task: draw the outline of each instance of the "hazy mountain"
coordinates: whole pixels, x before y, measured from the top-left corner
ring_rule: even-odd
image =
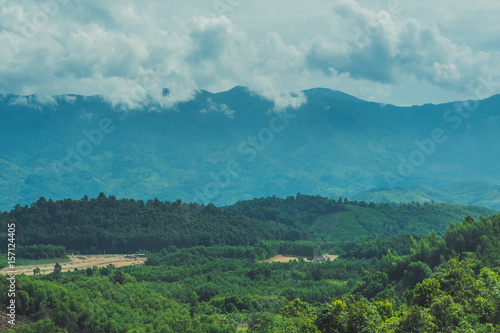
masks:
[[[393,191],[394,187],[415,186],[409,198],[479,204],[498,208],[498,181],[500,174],[500,138],[499,95],[478,102],[400,107],[363,101],[337,91],[315,89],[304,91],[308,101],[301,108],[273,112],[274,104],[254,94],[241,86],[228,91],[214,94],[201,90],[193,100],[167,110],[154,106],[128,113],[113,107],[98,96],[88,97],[68,95],[55,97],[55,102],[41,104],[35,96],[1,96],[0,104],[0,208],[6,210],[18,203],[30,203],[42,196],[57,199],[67,197],[80,198],[87,194],[95,197],[100,191],[117,196],[141,199],[153,198],[226,204],[240,200],[271,195],[286,196],[300,192],[334,197],[354,195],[374,188],[391,187],[391,195],[382,194],[380,189],[369,192],[371,200],[407,201],[398,198],[406,195]],[[483,182],[488,185],[471,185],[473,180]]]
[[[467,182],[457,183],[435,189],[427,186],[419,185],[413,185],[405,187],[394,186],[378,187],[365,191],[354,196],[352,199],[377,202],[402,202],[407,203],[415,201],[424,202],[446,202],[460,204],[469,204],[481,206],[485,206],[500,210],[500,186],[496,186],[488,183],[476,181],[474,182]]]

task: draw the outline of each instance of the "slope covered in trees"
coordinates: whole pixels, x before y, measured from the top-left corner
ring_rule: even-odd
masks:
[[[18,245],[50,244],[63,246],[67,249],[93,253],[104,250],[108,253],[126,253],[144,249],[152,251],[171,246],[186,247],[198,245],[233,245],[252,244],[261,239],[308,239],[308,232],[300,228],[274,223],[266,223],[260,220],[217,208],[213,205],[203,206],[195,204],[183,204],[179,200],[173,203],[150,200],[146,202],[124,199],[118,200],[112,196],[108,197],[101,193],[97,199],[90,199],[53,201],[42,198],[29,207],[16,206],[11,212],[1,214],[1,224],[16,223]]]
[[[474,206],[464,206],[442,203],[435,204],[425,203],[393,204],[385,203],[381,204],[369,203],[362,201],[352,201],[345,198],[334,200],[318,196],[297,194],[297,196],[284,198],[270,197],[238,202],[226,209],[265,221],[273,221],[289,225],[302,224],[321,235],[322,240],[352,240],[411,233],[422,234],[427,234],[433,231],[443,235],[451,221],[460,221],[467,215],[475,217],[492,215],[496,212],[491,209]]]
[[[180,200],[170,203],[155,199],[144,202],[140,200],[117,199],[112,196],[107,197],[101,193],[96,199],[66,200],[56,201],[41,199],[30,206],[17,206],[11,211],[0,214],[1,228],[8,223],[17,223],[17,243],[22,246],[42,244],[63,246],[67,249],[91,253],[103,252],[126,253],[142,250],[156,251],[172,245],[180,247],[223,245],[252,245],[261,240],[300,240],[345,241],[412,233],[427,234],[434,230],[442,235],[450,221],[459,221],[465,216],[491,215],[494,211],[481,207],[444,204],[379,204],[342,200],[333,200],[318,196],[299,195],[282,199],[272,197],[240,202],[232,206],[219,208],[212,205],[184,204]],[[0,246],[4,247],[5,239],[0,239]]]

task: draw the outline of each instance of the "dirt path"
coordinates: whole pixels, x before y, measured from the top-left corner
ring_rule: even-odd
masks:
[[[116,267],[121,267],[133,265],[143,265],[147,258],[125,258],[125,255],[83,255],[81,256],[69,256],[71,262],[61,263],[62,269],[63,272],[72,271],[76,268],[81,269],[85,269],[89,267],[103,267],[112,264]],[[20,274],[33,275],[33,271],[36,267],[40,268],[41,274],[47,274],[53,272],[55,263],[50,264],[36,265],[16,266],[16,274]],[[0,270],[0,274],[9,274],[10,268],[5,268]]]

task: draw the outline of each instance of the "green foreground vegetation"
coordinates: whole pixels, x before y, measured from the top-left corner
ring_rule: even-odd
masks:
[[[265,209],[256,204],[252,210],[247,202],[223,209],[202,207],[197,219],[191,215],[190,220],[195,227],[202,221],[209,221],[207,210],[219,218],[247,217],[246,223],[269,226],[272,232],[254,241],[246,240],[238,244],[197,244],[190,246],[170,244],[150,253],[145,266],[118,268],[112,266],[61,273],[57,268],[54,273],[38,276],[18,276],[16,296],[17,316],[31,323],[17,328],[20,333],[39,332],[236,332],[239,326],[251,332],[500,332],[500,215],[475,218],[468,216],[460,222],[449,222],[444,233],[428,232],[426,236],[401,232],[408,229],[403,220],[397,227],[385,226],[386,232],[370,237],[347,236],[342,239],[319,234],[315,227],[326,228],[325,216],[336,213],[332,207],[350,214],[368,209],[384,214],[382,210],[360,204],[332,202],[328,199],[304,196],[295,198],[288,206]],[[301,260],[285,263],[264,263],[260,262],[278,254],[294,254],[306,258],[325,253],[341,255],[337,260],[318,263]],[[402,216],[405,211],[444,215],[441,205],[388,205]],[[309,240],[278,240],[288,233],[305,232]],[[1,303],[7,304],[8,281],[4,277],[0,281]],[[377,219],[359,218],[366,230],[377,230]],[[325,203],[307,210],[301,205],[300,199]],[[21,216],[34,207],[18,209],[10,213]],[[425,221],[414,214],[409,221]],[[112,220],[112,214],[103,208],[102,213]],[[2,222],[15,217],[4,213]],[[416,222],[411,230],[422,230]],[[53,213],[46,207],[49,221]],[[223,232],[216,241],[225,240]],[[454,206],[445,206],[450,212]],[[172,204],[164,204],[167,210]],[[262,218],[256,214],[268,214]]]

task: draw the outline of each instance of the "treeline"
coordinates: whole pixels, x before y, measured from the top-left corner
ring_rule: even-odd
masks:
[[[51,245],[35,244],[37,245],[18,246],[16,249],[16,254],[18,258],[27,259],[49,259],[62,258],[66,256],[66,247],[59,245],[60,246]]]
[[[262,239],[296,240],[309,238],[309,232],[301,226],[289,226],[277,223],[265,222],[210,205],[185,204],[178,200],[174,202],[163,202],[156,199],[147,201],[123,199],[119,200],[112,196],[107,197],[102,193],[95,199],[84,198],[80,200],[67,199],[58,201],[46,200],[42,197],[35,203],[30,206],[17,206],[11,211],[0,214],[0,228],[4,229],[8,223],[16,223],[16,242],[23,246],[39,244],[61,245],[70,250],[78,250],[83,253],[94,253],[105,251],[109,253],[131,253],[141,249],[152,251],[158,251],[171,245],[181,247],[223,245],[238,245],[253,244]],[[6,248],[6,236],[0,242],[1,248]]]
[[[297,193],[297,196],[290,196],[284,199],[275,196],[263,198],[254,198],[253,200],[239,201],[233,205],[226,207],[227,210],[237,212],[246,216],[257,218],[264,221],[274,221],[288,225],[294,225],[298,223],[302,224],[309,225],[319,216],[335,212],[346,211],[344,204],[352,204],[353,202],[340,198],[338,201],[319,196],[313,196]]]
[[[171,245],[181,248],[197,246],[232,245],[254,245],[260,240],[292,241],[353,242],[402,234],[427,234],[433,231],[443,235],[450,221],[459,221],[465,216],[491,215],[492,211],[486,208],[445,204],[380,204],[352,201],[342,198],[334,200],[318,196],[300,195],[283,199],[272,197],[239,202],[232,206],[219,208],[212,205],[187,204],[180,201],[164,202],[154,199],[146,201],[108,197],[102,193],[97,198],[76,200],[68,199],[57,201],[47,200],[43,197],[29,206],[16,206],[12,211],[0,213],[0,228],[4,229],[8,223],[16,223],[16,243],[23,246],[33,246],[38,244],[63,246],[70,251],[85,253],[131,253],[141,249],[156,252]],[[6,237],[0,239],[0,248],[6,248]],[[309,256],[313,255],[310,250],[304,250],[303,255]],[[383,253],[379,249],[376,255],[379,259]],[[280,253],[287,253],[284,248]]]
[[[377,238],[361,242],[341,242],[333,249],[334,253],[341,255],[345,259],[355,258],[359,259],[363,258],[367,259],[376,258],[380,260],[390,251],[394,254],[399,255],[405,255],[409,254],[412,248],[414,241],[418,241],[425,237],[422,235],[403,234],[384,238]]]
[[[461,221],[465,216],[470,215],[477,218],[481,216],[490,216],[496,213],[493,209],[474,206],[464,206],[442,203],[431,204],[427,203],[421,204],[417,202],[411,203],[384,203],[376,204],[372,202],[352,201],[345,198],[334,200],[318,196],[305,195],[298,193],[295,197],[291,196],[283,199],[274,196],[238,202],[231,206],[226,207],[227,210],[265,221],[272,221],[289,225],[295,225],[299,224],[309,226],[311,230],[315,232],[315,239],[326,241],[343,241],[350,240],[358,242],[359,240],[405,234],[427,234],[435,230],[438,234],[444,234],[448,225],[452,221]]]

